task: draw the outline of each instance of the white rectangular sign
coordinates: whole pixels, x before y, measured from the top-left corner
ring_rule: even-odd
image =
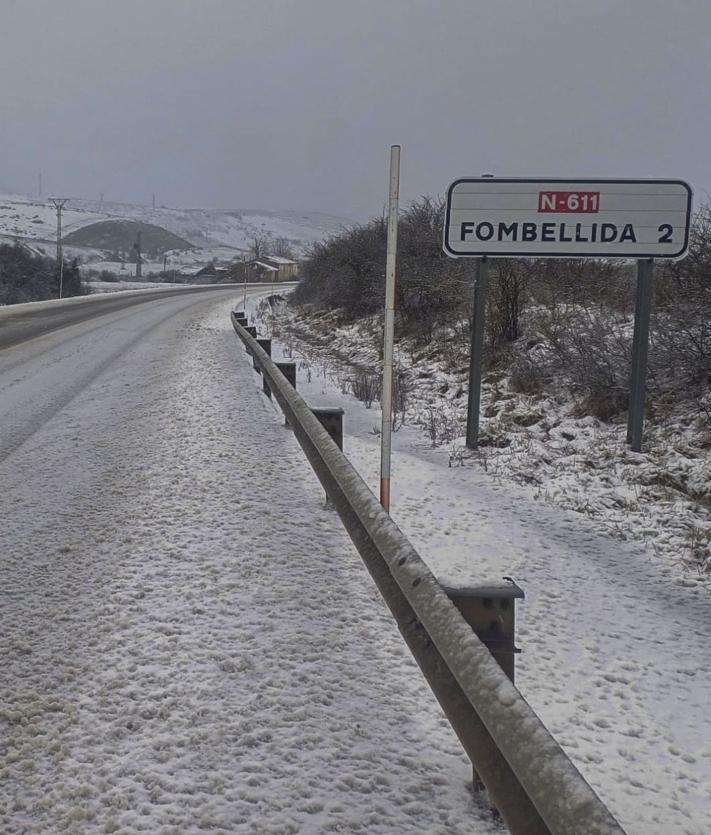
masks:
[[[444,236],[444,251],[452,257],[556,257],[681,258],[687,251],[692,189],[685,182],[678,180],[562,180],[495,178],[459,178],[448,189]]]

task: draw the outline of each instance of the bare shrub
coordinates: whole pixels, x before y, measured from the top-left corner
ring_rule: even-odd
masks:
[[[395,372],[393,380],[393,397],[392,401],[393,411],[392,427],[393,431],[397,431],[406,421],[406,415],[412,389],[408,376],[402,371],[399,370]]]
[[[367,408],[371,408],[373,402],[380,399],[382,386],[380,377],[370,372],[358,369],[348,382],[351,393],[360,401],[364,403]]]
[[[487,324],[488,336],[494,345],[513,342],[521,336],[520,317],[526,297],[526,281],[524,262],[505,259],[496,262],[494,281],[489,291]]]
[[[539,259],[526,262],[527,288],[533,300],[551,309],[561,305],[567,305],[582,301],[601,310],[605,309],[627,314],[632,308],[632,290],[634,282],[634,270],[625,262],[613,259],[582,260],[578,259]]]
[[[573,414],[580,417],[591,415],[604,422],[608,422],[628,409],[628,392],[598,389],[588,393],[575,404]]]
[[[657,308],[653,317],[651,370],[657,385],[663,390],[701,402],[711,386],[711,205],[705,204],[696,213],[690,232],[689,252],[685,259],[657,269],[656,294]]]
[[[449,412],[444,407],[437,407],[429,406],[425,416],[424,427],[430,439],[433,448],[444,443],[448,443],[461,434],[461,426],[457,417]]]
[[[517,392],[531,396],[537,396],[543,393],[546,380],[544,369],[541,364],[535,360],[528,354],[515,356],[511,366],[509,383],[511,390]]]
[[[631,351],[631,325],[627,320],[593,304],[571,304],[557,301],[546,308],[539,308],[527,325],[536,336],[523,345],[512,346],[509,357],[504,356],[503,361],[510,374],[509,382],[511,390],[533,396],[542,395],[547,388],[556,383],[569,390],[577,397],[577,414],[591,414],[606,422],[627,409]]]

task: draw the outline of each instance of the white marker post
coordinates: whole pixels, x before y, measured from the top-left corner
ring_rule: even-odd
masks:
[[[242,255],[243,269],[244,280],[243,293],[243,311],[246,317],[247,284],[247,261],[246,256]]]
[[[390,471],[392,419],[393,355],[397,236],[400,168],[400,145],[392,145],[390,157],[389,202],[387,240],[384,345],[383,355],[384,359],[381,403],[382,411],[381,455],[380,504],[389,514],[390,502]]]

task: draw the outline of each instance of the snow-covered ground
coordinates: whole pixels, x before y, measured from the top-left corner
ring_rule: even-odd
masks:
[[[213,291],[208,299],[166,298],[41,337],[0,354],[0,477],[3,507],[0,636],[0,827],[2,833],[327,833],[501,833],[501,828],[469,788],[470,768],[359,560],[289,431],[256,387],[253,371],[228,322],[235,293]]]
[[[524,650],[517,662],[517,686],[629,833],[668,835],[711,833],[711,723],[707,705],[711,684],[711,608],[707,582],[686,573],[665,551],[629,534],[624,542],[617,526],[605,525],[592,515],[573,512],[551,501],[538,484],[518,486],[502,468],[459,466],[450,444],[434,449],[424,429],[406,424],[393,435],[392,516],[438,576],[466,583],[512,576],[527,592],[518,614],[518,642]],[[345,452],[377,495],[381,415],[376,403],[369,409],[342,389],[347,373],[332,356],[334,348],[345,348],[346,337],[332,328],[320,350],[288,336],[282,316],[272,347],[272,356],[291,355],[297,363],[297,388],[312,405],[344,407]],[[360,353],[351,340],[350,355],[365,364],[371,358],[362,346]],[[250,309],[266,335],[275,323]],[[673,537],[658,520],[648,519],[649,530]],[[591,502],[605,500],[599,485],[588,486]],[[546,479],[546,461],[530,470]]]
[[[4,524],[0,538],[4,558],[0,628],[0,831],[56,833],[142,832],[375,833],[484,833],[501,831],[468,788],[469,766],[315,478],[231,330],[228,314],[242,293],[212,291],[223,299],[168,298],[65,329],[0,353],[0,467]],[[522,487],[481,468],[449,467],[449,451],[433,449],[420,431],[406,425],[394,435],[393,516],[435,572],[462,583],[513,576],[527,593],[518,610],[517,685],[630,835],[707,835],[711,830],[711,745],[707,701],[711,684],[709,598],[702,586],[678,576],[639,543],[611,539],[593,519],[548,505],[534,487]],[[379,412],[352,399],[314,361],[299,364],[297,386],[311,404],[345,406],[345,452],[373,488],[378,480]]]
[[[225,211],[213,209],[156,207],[142,205],[70,198],[63,211],[63,236],[90,224],[111,219],[126,219],[158,225],[187,240],[197,248],[192,251],[171,253],[168,266],[175,269],[203,266],[211,260],[226,262],[248,250],[255,236],[273,240],[280,238],[287,240],[298,255],[313,243],[338,231],[348,224],[349,220],[315,212],[270,212],[254,210]],[[56,212],[48,200],[21,195],[0,193],[0,240],[21,239],[49,256],[55,256],[56,226]],[[64,248],[66,258],[76,258],[98,269],[111,269],[108,253],[87,247],[68,247]],[[164,269],[162,261],[144,267],[144,274],[151,269],[158,271]]]
[[[85,282],[85,287],[89,290],[92,295],[119,292],[129,290],[154,289],[182,287],[194,286],[192,285],[180,283],[143,281],[120,280],[115,282],[111,282],[93,281]]]
[[[450,467],[481,468],[496,480],[532,486],[535,497],[543,503],[574,510],[596,520],[597,528],[623,540],[634,539],[646,543],[650,557],[679,581],[711,587],[711,439],[706,417],[680,407],[665,418],[646,423],[643,453],[633,453],[625,443],[626,421],[605,423],[593,417],[576,415],[572,399],[530,397],[511,390],[503,373],[486,376],[482,388],[481,447],[475,454],[465,448],[468,373],[468,350],[452,341],[447,358],[437,346],[415,349],[405,343],[396,349],[396,365],[404,374],[407,398],[405,421],[421,430],[421,441],[435,444]],[[321,313],[310,317],[281,305],[276,326],[284,332],[284,342],[299,351],[314,373],[327,377],[339,389],[347,388],[355,367],[379,370],[382,333],[377,316],[354,325],[339,325],[337,313]],[[373,411],[373,424],[379,426],[379,417]]]

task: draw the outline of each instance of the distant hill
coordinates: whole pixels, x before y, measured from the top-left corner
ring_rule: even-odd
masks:
[[[69,197],[62,214],[65,258],[76,259],[87,269],[118,269],[113,257],[118,253],[130,254],[139,228],[142,232],[142,249],[145,260],[144,274],[163,269],[163,254],[168,252],[168,269],[197,269],[211,262],[227,264],[247,253],[256,238],[270,246],[285,243],[297,257],[302,257],[312,244],[329,237],[352,224],[351,220],[317,212],[299,211],[269,211],[257,209],[237,209],[228,211],[216,209],[167,207],[91,200]],[[0,193],[0,242],[21,240],[54,258],[56,242],[56,212],[48,200],[16,194]]]
[[[62,237],[64,243],[71,246],[90,247],[120,253],[131,253],[140,232],[142,254],[150,258],[162,257],[164,253],[172,251],[185,251],[195,248],[190,242],[160,226],[143,222],[130,220],[106,220],[83,226]]]

